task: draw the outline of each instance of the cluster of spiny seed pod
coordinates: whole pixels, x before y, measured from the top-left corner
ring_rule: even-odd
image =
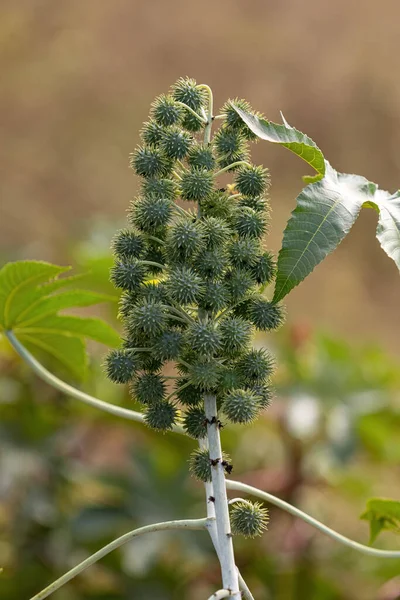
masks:
[[[111,381],[129,384],[132,398],[144,405],[146,423],[155,430],[167,431],[180,421],[190,436],[200,439],[207,435],[203,399],[206,394],[215,394],[221,419],[235,423],[250,423],[271,401],[270,377],[275,364],[267,350],[253,348],[251,343],[254,332],[275,330],[283,320],[282,308],[266,299],[262,293],[275,276],[274,258],[264,247],[264,238],[268,228],[269,210],[268,197],[269,179],[267,169],[250,164],[249,143],[254,136],[240,118],[229,101],[222,107],[220,126],[209,143],[204,144],[202,137],[206,123],[207,91],[190,79],[179,79],[169,94],[159,96],[153,103],[150,116],[141,131],[142,143],[131,155],[131,167],[142,180],[140,195],[131,204],[128,215],[129,227],[118,232],[113,242],[115,261],[111,274],[112,283],[122,291],[119,313],[124,325],[124,335],[121,348],[110,352],[106,360],[106,370]],[[195,458],[191,470],[204,480],[210,471],[203,462],[197,470]],[[166,365],[176,373],[173,388],[162,372]],[[233,182],[221,189],[221,169],[233,178]],[[250,111],[246,101],[234,100],[238,106]]]

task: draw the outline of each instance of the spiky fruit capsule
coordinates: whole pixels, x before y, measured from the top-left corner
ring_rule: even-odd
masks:
[[[123,229],[118,231],[112,241],[112,248],[115,254],[116,255],[121,258],[129,258],[134,257],[139,258],[143,254],[145,247],[145,241],[142,234],[129,229]]]
[[[200,439],[205,437],[207,433],[207,429],[206,418],[204,411],[205,409],[195,406],[187,410],[184,417],[183,426],[186,431],[188,435],[196,439]]]
[[[221,335],[218,329],[212,321],[205,323],[200,322],[192,324],[189,328],[186,335],[187,344],[193,351],[203,356],[212,356],[216,354],[221,347]]]
[[[170,329],[163,332],[159,338],[154,342],[153,349],[154,355],[164,361],[175,360],[179,355],[182,348],[183,340],[182,333],[174,329]]]
[[[194,268],[199,275],[205,279],[216,279],[221,278],[224,274],[228,265],[228,260],[226,252],[222,251],[219,249],[213,249],[211,250],[203,251],[197,256],[194,262]]]
[[[161,176],[167,170],[167,164],[165,156],[161,153],[159,149],[153,146],[139,146],[131,155],[130,163],[137,175],[148,178],[152,177]]]
[[[226,392],[236,389],[241,389],[243,381],[240,375],[234,365],[224,366],[219,382],[218,387],[218,394],[225,397]]]
[[[208,196],[211,192],[213,188],[213,175],[211,172],[204,169],[194,168],[189,171],[184,172],[182,176],[182,180],[180,183],[181,195],[183,199],[191,201],[200,201]]]
[[[205,99],[203,90],[198,87],[195,80],[188,78],[180,78],[174,85],[172,88],[172,94],[175,100],[179,101],[184,103],[198,113],[199,113],[202,105]],[[184,109],[184,117],[182,125],[189,131],[195,132],[200,130],[204,124],[201,120],[197,118],[190,112]]]
[[[166,251],[168,256],[172,262],[185,262],[201,249],[203,242],[203,234],[202,230],[197,223],[189,219],[182,219],[171,226],[168,234]]]
[[[125,290],[133,292],[137,290],[143,281],[146,274],[146,268],[140,261],[135,258],[127,258],[123,260],[118,260],[111,269],[110,274],[110,278],[116,287]]]
[[[257,383],[248,387],[254,394],[256,394],[259,400],[259,409],[263,410],[269,407],[271,404],[273,396],[273,389],[269,383]]]
[[[259,397],[250,390],[240,389],[233,389],[227,393],[223,402],[222,409],[227,418],[234,423],[241,423],[243,424],[252,422],[258,414],[259,410]]]
[[[158,146],[163,136],[164,130],[157,122],[152,119],[148,120],[150,121],[144,123],[141,133],[141,137],[146,145]]]
[[[275,365],[274,358],[264,349],[255,349],[253,348],[244,355],[241,358],[237,364],[238,371],[247,382],[252,383],[260,382],[268,378],[273,373]]]
[[[119,305],[118,318],[126,319],[134,307],[136,303],[139,296],[140,292],[139,293],[140,288],[132,292],[126,291],[125,290],[122,294],[120,298]]]
[[[250,322],[244,320],[244,319],[232,317],[223,320],[220,325],[221,341],[224,354],[231,357],[246,350],[251,338],[252,330],[252,326]]]
[[[229,247],[229,255],[234,266],[241,267],[250,267],[256,264],[260,253],[260,245],[258,239],[248,238],[241,238],[232,242]]]
[[[208,450],[196,449],[191,455],[189,461],[189,470],[193,477],[200,481],[205,482],[210,482],[212,478],[210,461],[209,454]]]
[[[163,361],[158,357],[154,356],[154,354],[146,352],[142,354],[141,358],[143,371],[144,370],[149,373],[158,373],[162,369],[163,365]]]
[[[180,160],[184,158],[188,152],[189,149],[192,142],[191,136],[177,127],[171,127],[164,131],[162,138],[160,142],[160,147],[167,157],[174,160]]]
[[[215,168],[216,162],[215,158],[213,154],[212,148],[204,145],[196,144],[190,148],[188,153],[187,160],[189,165],[193,168],[205,169],[206,170],[211,171]]]
[[[140,360],[137,354],[133,351],[122,349],[114,349],[110,351],[105,360],[105,368],[107,376],[112,382],[122,384],[127,383],[132,379],[136,372],[140,367]]]
[[[247,147],[246,143],[239,129],[235,131],[225,127],[221,127],[215,134],[213,142],[219,156],[223,156],[227,155],[233,157],[246,151]]]
[[[179,377],[176,382],[176,397],[181,403],[186,406],[194,406],[199,405],[203,398],[203,395],[201,391],[190,383],[190,380],[186,377]]]
[[[278,329],[282,324],[284,320],[284,312],[282,307],[260,298],[250,304],[249,317],[257,329],[264,331],[268,331]]]
[[[204,235],[205,242],[208,248],[211,249],[223,246],[228,240],[232,232],[226,223],[222,219],[208,216],[202,219],[202,227]]]
[[[263,213],[257,212],[250,208],[242,207],[236,211],[234,218],[234,229],[238,232],[239,236],[244,237],[259,238],[263,236],[267,227],[267,221]]]
[[[229,194],[223,191],[219,190],[214,190],[207,197],[200,201],[200,205],[201,209],[203,215],[223,219],[229,219],[232,213],[233,209],[233,203],[229,198]]]
[[[261,505],[260,503],[247,501],[241,501],[239,502],[235,502],[230,513],[230,517],[232,532],[236,535],[242,535],[248,538],[253,538],[261,535],[267,529],[267,525],[269,521],[268,510]]]
[[[236,98],[235,100],[229,100],[223,107],[222,112],[226,117],[226,126],[235,129],[240,129],[242,133],[245,138],[252,141],[257,140],[257,137],[244,122],[239,115],[232,105],[239,107],[243,111],[250,113],[260,118],[264,117],[261,113],[253,111],[250,104],[245,100]]]
[[[177,267],[171,270],[167,284],[169,293],[173,299],[175,301],[179,304],[190,304],[194,303],[203,295],[204,287],[201,280],[192,269],[185,267]]]
[[[149,178],[145,179],[142,186],[143,194],[146,198],[162,198],[172,200],[174,199],[178,192],[176,183],[172,180],[165,178]]]
[[[205,391],[213,391],[217,386],[220,378],[221,370],[221,366],[217,361],[213,360],[208,361],[200,360],[191,365],[188,374],[194,386]]]
[[[182,119],[183,113],[182,109],[176,102],[174,98],[168,95],[162,94],[152,103],[152,115],[154,119],[160,126],[164,127],[179,124]]]
[[[250,197],[244,196],[239,199],[238,204],[241,207],[247,207],[252,209],[257,212],[262,213],[268,213],[269,209],[269,203],[267,198],[262,196],[260,197]]]
[[[172,203],[170,199],[164,198],[140,198],[131,204],[129,215],[129,218],[132,224],[146,233],[154,235],[155,231],[166,226],[172,217]]]
[[[138,376],[131,386],[130,391],[133,398],[143,404],[148,404],[159,403],[164,399],[166,388],[164,380],[161,375],[152,373],[145,373]]]
[[[264,252],[258,259],[256,264],[253,265],[250,270],[256,282],[259,284],[271,283],[275,277],[276,269],[276,263],[273,254],[269,252]]]
[[[232,302],[236,303],[242,298],[250,291],[254,284],[252,277],[250,272],[244,269],[235,269],[228,274],[226,278],[226,287],[230,295]]]
[[[137,333],[147,335],[152,337],[161,334],[166,327],[167,321],[167,315],[163,304],[153,301],[143,300],[135,306],[135,308],[130,312],[128,323],[127,321],[128,332],[133,334]]]
[[[154,283],[156,282],[146,282],[139,288],[139,294],[140,298],[144,300],[156,302],[165,303],[168,301],[168,296],[164,282]]]
[[[151,428],[161,431],[167,431],[172,429],[177,416],[177,410],[173,404],[169,401],[161,401],[163,402],[153,403],[148,406],[144,416],[146,424]]]
[[[238,192],[246,196],[255,197],[262,195],[267,188],[269,181],[267,174],[267,170],[260,166],[256,166],[242,166],[236,176],[236,187]]]
[[[223,282],[213,281],[206,281],[205,283],[204,294],[199,303],[200,308],[213,312],[217,312],[223,309],[227,305],[229,298],[229,294],[227,288]]]

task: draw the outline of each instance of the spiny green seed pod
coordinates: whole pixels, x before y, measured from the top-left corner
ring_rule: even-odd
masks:
[[[192,269],[185,267],[177,267],[171,270],[167,284],[169,293],[173,299],[175,301],[179,304],[191,304],[196,302],[204,294],[204,286],[201,280]]]
[[[251,323],[240,318],[231,317],[223,320],[220,325],[221,341],[224,354],[228,356],[234,356],[241,352],[245,351],[250,342],[252,333],[252,327]]]
[[[243,381],[240,375],[234,365],[224,365],[221,375],[218,387],[218,394],[225,397],[226,392],[236,389],[242,388]]]
[[[172,180],[164,178],[149,178],[145,179],[142,186],[143,194],[146,198],[162,198],[172,200],[178,195],[178,190],[176,182]]]
[[[140,367],[140,360],[137,354],[132,351],[124,349],[114,349],[110,351],[105,360],[105,368],[107,376],[113,383],[118,383],[123,384],[127,383],[132,379],[136,372]]]
[[[224,274],[228,265],[228,258],[225,251],[218,249],[213,249],[211,250],[203,251],[197,256],[193,264],[196,271],[199,275],[205,279],[220,279]]]
[[[150,336],[156,336],[162,333],[166,327],[167,321],[167,314],[163,304],[153,301],[143,300],[135,306],[135,307],[131,312],[127,324],[129,333],[135,335],[135,333],[144,334]]]
[[[146,282],[139,288],[139,297],[148,301],[167,303],[168,301],[168,296],[165,284],[164,282],[155,283],[153,282]]]
[[[264,349],[255,349],[253,348],[240,358],[239,362],[237,364],[238,371],[247,382],[252,383],[260,382],[270,377],[274,370],[275,366],[274,358]]]
[[[256,264],[251,267],[251,272],[256,282],[259,284],[271,283],[275,277],[276,271],[276,263],[273,254],[269,252],[264,252],[259,258]]]
[[[166,252],[171,262],[183,262],[193,257],[201,248],[203,244],[203,232],[198,223],[190,219],[185,218],[180,220],[171,226],[168,233]]]
[[[144,123],[141,133],[142,139],[146,145],[158,146],[163,136],[164,130],[157,122],[152,119],[148,120],[150,121]]]
[[[233,108],[232,104],[242,109],[243,111],[248,112],[259,117],[259,118],[263,118],[263,115],[261,113],[253,111],[250,104],[245,100],[236,98],[235,100],[229,100],[223,107],[222,112],[226,117],[226,125],[233,129],[240,129],[246,139],[253,141],[258,139],[257,137],[244,122],[239,115]]]
[[[234,219],[234,227],[238,234],[243,237],[260,238],[263,236],[267,228],[267,221],[263,213],[257,212],[250,208],[242,207],[235,212]]]
[[[146,233],[154,235],[157,231],[157,230],[166,226],[170,220],[173,212],[171,199],[161,198],[157,199],[153,198],[140,198],[131,204],[129,215],[130,222],[138,228]]]
[[[201,391],[190,383],[190,380],[186,377],[181,377],[176,380],[176,396],[180,403],[186,406],[196,406],[201,403],[203,399],[203,395]]]
[[[145,240],[142,234],[129,229],[123,229],[118,231],[112,241],[112,248],[115,255],[122,259],[134,257],[139,258],[143,254],[145,247]]]
[[[162,138],[160,142],[160,147],[167,157],[174,160],[180,160],[184,158],[188,152],[193,138],[186,132],[177,127],[170,127],[164,131]]]
[[[225,155],[232,156],[245,153],[247,149],[247,144],[240,130],[233,130],[222,126],[215,134],[213,141],[216,150],[219,156],[223,156]]]
[[[191,455],[189,461],[189,470],[193,477],[198,480],[204,482],[210,482],[212,478],[210,459],[208,450],[196,449]]]
[[[227,418],[233,423],[239,423],[244,424],[252,422],[257,417],[259,410],[259,397],[250,390],[240,389],[233,389],[227,393],[223,402],[222,409]]]
[[[245,196],[256,197],[262,195],[265,191],[269,184],[268,171],[260,166],[242,166],[236,176],[236,187],[239,193],[243,194]]]
[[[189,377],[195,387],[205,391],[213,391],[218,385],[221,372],[221,365],[215,360],[203,361],[205,360],[200,360],[192,364],[188,372]]]
[[[229,293],[224,283],[216,281],[206,281],[205,284],[204,294],[199,303],[200,308],[213,312],[217,312],[223,309],[227,305],[229,298]]]
[[[197,144],[192,146],[189,150],[187,158],[188,164],[193,168],[204,169],[208,171],[212,171],[216,165],[216,161],[211,147],[202,145],[201,144]]]
[[[164,361],[174,360],[177,359],[181,351],[183,342],[183,337],[181,332],[175,329],[170,329],[163,332],[159,338],[154,342],[153,349],[154,356],[159,358]]]
[[[154,119],[160,126],[164,127],[178,124],[181,122],[183,115],[183,109],[178,105],[173,97],[168,95],[162,94],[152,103],[152,115]]]
[[[228,251],[233,265],[239,267],[250,267],[256,264],[260,254],[260,245],[259,240],[251,238],[242,238],[233,241],[230,245]]]
[[[140,294],[140,288],[133,292],[125,291],[122,294],[120,298],[119,305],[118,318],[124,319],[127,318],[134,307]]]
[[[150,245],[147,250],[143,257],[142,261],[147,261],[155,264],[150,264],[146,265],[149,274],[157,275],[163,272],[164,253],[161,249],[154,246],[155,245]]]
[[[169,401],[163,401],[158,403],[153,403],[148,406],[144,416],[145,422],[150,428],[161,431],[167,431],[172,429],[177,416],[177,410],[173,404]]]
[[[141,358],[143,371],[144,370],[149,373],[158,373],[163,367],[163,361],[158,357],[154,356],[154,354],[146,352],[142,354]]]
[[[182,176],[182,181],[180,182],[181,194],[183,199],[191,201],[200,201],[208,196],[211,192],[213,188],[213,173],[204,169],[194,168],[189,171],[184,172]]]
[[[206,416],[203,408],[195,406],[188,409],[185,415],[183,422],[183,426],[187,434],[195,439],[199,439],[204,438],[207,434],[207,429]]]
[[[278,329],[282,324],[284,320],[284,310],[280,305],[274,304],[264,299],[260,298],[253,301],[250,306],[249,317],[257,329],[264,331],[268,331]]]
[[[192,324],[187,331],[186,340],[189,347],[195,352],[203,356],[214,356],[221,347],[221,335],[215,324],[211,321],[204,323],[201,322]]]
[[[250,154],[248,150],[243,151],[225,155],[219,159],[219,167],[227,169],[227,172],[232,172],[240,170],[241,165],[233,164],[235,163],[244,161],[248,162]]]
[[[165,156],[161,153],[159,149],[153,146],[140,146],[131,154],[130,163],[131,166],[137,174],[137,175],[148,178],[152,177],[161,176],[168,168],[168,164]]]
[[[262,410],[267,409],[271,404],[273,396],[273,390],[270,384],[268,383],[259,383],[252,385],[248,387],[254,394],[256,394],[259,399],[259,408]]]
[[[250,197],[244,196],[239,199],[238,204],[241,207],[247,207],[252,209],[257,212],[262,213],[268,213],[269,209],[269,203],[267,198],[263,196],[257,197]]]
[[[146,405],[148,404],[159,403],[164,399],[166,390],[165,382],[161,375],[152,373],[145,373],[138,376],[131,386],[130,391],[133,398],[134,399]]]
[[[118,288],[133,292],[139,288],[145,277],[146,273],[146,268],[140,261],[135,258],[125,258],[127,259],[117,261],[110,271],[110,278],[113,284]]]
[[[182,102],[191,108],[199,114],[201,107],[205,101],[204,91],[196,85],[195,80],[187,78],[181,78],[176,82],[172,88],[172,94],[175,100]],[[194,115],[183,108],[184,112],[184,117],[182,125],[189,131],[195,132],[200,130],[204,125],[201,120],[197,119]]]
[[[206,244],[209,249],[220,247],[225,244],[228,240],[232,232],[224,220],[210,216],[205,216],[202,221],[202,227]]]
[[[250,272],[244,269],[237,269],[232,271],[227,275],[226,280],[226,287],[230,295],[231,301],[235,303],[245,296],[251,289],[253,287],[254,283],[252,276]]]
[[[202,213],[205,216],[213,217],[223,219],[228,219],[232,215],[233,209],[233,202],[229,198],[229,194],[223,191],[219,190],[215,190],[210,193],[210,195],[200,201],[200,205]]]
[[[230,513],[230,517],[232,532],[236,535],[242,535],[248,538],[253,538],[257,536],[261,536],[266,529],[269,521],[268,510],[261,504],[257,502],[243,501],[235,502]]]
[[[210,482],[212,478],[211,464],[208,450],[196,449],[191,455],[189,461],[189,470],[192,476],[200,481],[205,482]],[[231,459],[229,455],[224,452],[222,454],[222,461],[230,463]]]

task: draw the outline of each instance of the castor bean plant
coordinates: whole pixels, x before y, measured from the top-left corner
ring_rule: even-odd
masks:
[[[66,268],[34,261],[8,263],[0,272],[0,311],[2,332],[21,356],[44,380],[67,394],[100,409],[143,424],[159,432],[190,436],[195,444],[188,462],[188,472],[204,484],[205,518],[157,523],[129,532],[92,555],[31,599],[45,598],[109,552],[140,534],[168,529],[196,529],[208,531],[221,567],[221,589],[210,598],[253,598],[234,560],[234,536],[259,537],[268,527],[268,509],[259,503],[238,497],[228,500],[227,490],[235,490],[273,504],[302,519],[339,542],[372,556],[400,558],[400,551],[379,550],[350,540],[273,495],[229,478],[235,466],[221,448],[221,430],[232,423],[249,426],[272,402],[275,361],[268,350],[253,343],[256,332],[274,332],[284,322],[285,310],[281,302],[346,236],[363,206],[378,212],[377,237],[382,247],[400,269],[400,193],[388,194],[361,176],[342,174],[334,170],[313,141],[284,121],[280,125],[267,120],[243,99],[228,100],[216,115],[211,88],[184,77],[152,102],[150,113],[140,133],[141,142],[131,154],[130,165],[140,182],[139,192],[129,207],[127,225],[111,240],[114,260],[110,278],[120,296],[118,314],[121,324],[121,336],[99,319],[58,314],[58,310],[109,300],[105,296],[81,290],[59,291],[75,278],[59,277]],[[269,170],[251,161],[251,145],[259,139],[282,145],[303,159],[316,173],[308,178],[286,227],[277,261],[267,246],[270,225]],[[91,338],[113,347],[105,359],[104,370],[112,383],[129,386],[129,395],[143,407],[140,413],[101,401],[53,376],[31,353],[29,348],[50,351],[79,378],[85,366],[84,338]],[[400,521],[400,503],[391,500],[371,499],[364,516],[375,530]]]

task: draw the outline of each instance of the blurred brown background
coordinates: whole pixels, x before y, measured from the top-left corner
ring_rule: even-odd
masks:
[[[128,165],[128,155],[138,141],[138,131],[154,96],[168,89],[178,77],[188,75],[213,86],[217,108],[229,97],[243,96],[272,120],[279,120],[280,109],[291,124],[311,135],[337,170],[359,173],[393,191],[399,186],[400,86],[398,71],[400,40],[398,24],[400,12],[399,0],[314,2],[251,0],[204,0],[200,3],[175,0],[132,1],[54,0],[1,0],[0,5],[0,257],[5,260],[28,258],[68,261],[71,239],[83,239],[95,221],[120,221],[137,185]],[[393,352],[400,353],[398,330],[399,281],[394,264],[382,253],[374,236],[376,215],[365,210],[349,238],[306,282],[292,293],[287,305],[291,316],[344,335],[349,341],[375,339]],[[255,149],[255,158],[270,167],[273,182],[272,197],[274,220],[270,246],[278,251],[283,229],[302,184],[301,175],[307,172],[306,165],[284,150],[261,142]]]

